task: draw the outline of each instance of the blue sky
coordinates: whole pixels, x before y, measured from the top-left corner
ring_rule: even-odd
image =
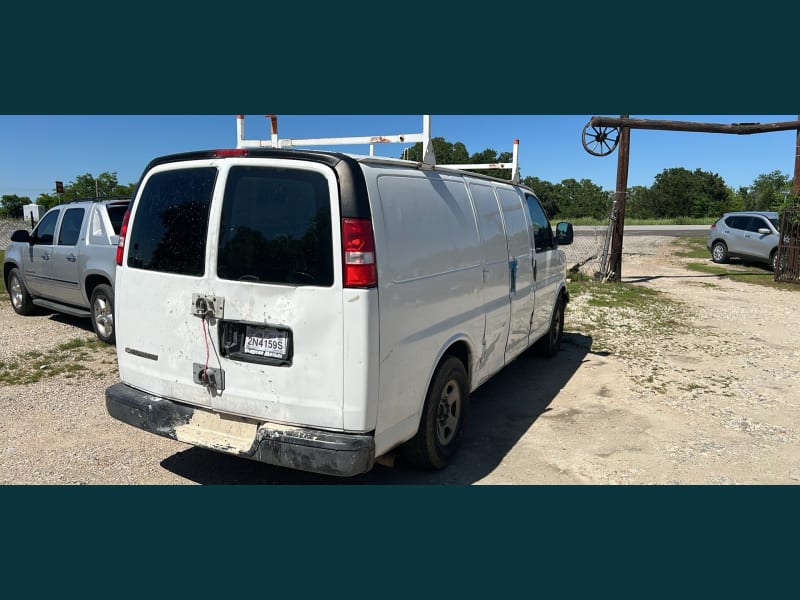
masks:
[[[163,154],[202,149],[236,147],[236,115],[0,115],[0,195],[14,194],[35,199],[40,193],[53,193],[56,179],[67,184],[86,172],[96,177],[103,172],[116,172],[120,183],[134,183],[150,159]],[[464,142],[470,154],[491,148],[499,152],[511,151],[514,138],[520,140],[519,160],[522,177],[533,176],[555,183],[568,178],[589,179],[607,190],[615,189],[618,151],[606,157],[594,157],[584,150],[581,141],[583,129],[593,115],[431,115],[431,136]],[[655,176],[667,168],[701,169],[720,175],[733,189],[750,185],[757,176],[777,170],[792,178],[797,137],[795,131],[740,135],[644,130],[632,130],[628,186],[651,186]],[[405,134],[422,132],[422,115],[278,115],[278,130],[280,138],[343,137]],[[746,122],[770,123],[796,120],[798,115],[631,115],[632,118],[674,120],[728,124]],[[269,121],[262,115],[246,115],[245,130],[247,139],[269,139]],[[398,157],[409,144],[376,144],[376,155]],[[331,149],[368,155],[369,146],[337,146]]]

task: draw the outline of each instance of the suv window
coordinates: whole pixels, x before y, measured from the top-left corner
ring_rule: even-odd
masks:
[[[59,232],[58,241],[58,245],[69,246],[73,246],[77,244],[85,212],[85,208],[70,208],[65,211],[62,220]]]
[[[107,211],[115,234],[120,235],[121,225],[124,218],[124,215],[128,208],[128,205],[109,204],[107,207]]]
[[[130,234],[129,267],[165,272],[197,276],[204,275],[207,230],[209,210],[217,169],[212,167],[202,167],[174,170],[155,174],[148,181],[140,197],[134,225]]]
[[[765,218],[758,216],[751,217],[747,228],[749,231],[756,232],[760,229],[765,228],[771,231],[767,222]]]
[[[298,285],[332,286],[333,282],[333,257],[332,228],[328,182],[322,174],[312,171],[267,167],[241,167],[230,168],[226,185],[221,218],[217,274],[222,279]]]
[[[52,245],[54,240],[55,227],[57,222],[60,211],[59,210],[55,210],[45,215],[35,229],[32,237],[34,237],[34,243],[45,245]]]

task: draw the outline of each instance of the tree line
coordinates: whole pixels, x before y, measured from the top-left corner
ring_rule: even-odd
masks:
[[[625,215],[631,219],[646,219],[715,218],[724,212],[736,210],[779,210],[784,206],[797,203],[798,198],[791,198],[792,179],[778,170],[758,176],[751,185],[734,190],[717,174],[697,169],[693,171],[680,167],[668,168],[656,175],[652,186],[633,186],[627,190]],[[533,176],[524,176],[520,181],[535,192],[552,220],[569,220],[588,218],[602,221],[609,218],[614,198],[614,190],[605,190],[588,179],[566,179],[556,184]],[[96,179],[89,173],[77,177],[75,181],[65,185],[63,194],[41,194],[35,202],[47,209],[57,204],[83,198],[106,197],[130,197],[133,193],[136,183],[119,184],[116,172],[103,172]],[[451,143],[440,136],[431,139],[437,164],[467,164],[510,163],[513,157],[511,152],[498,153],[490,148],[471,155],[462,142]],[[22,218],[23,206],[32,202],[29,198],[3,194],[0,216]],[[404,151],[401,157],[414,161],[422,161],[422,144],[418,143]],[[510,170],[492,169],[477,172],[503,179],[511,179]]]
[[[81,199],[94,198],[130,198],[135,190],[136,183],[120,184],[116,172],[105,172],[95,177],[88,173],[78,176],[74,181],[64,185],[64,192],[59,194],[54,189],[52,193],[40,194],[34,203],[43,207],[45,211],[59,204]],[[14,195],[3,195],[0,199],[2,203],[0,207],[0,216],[8,218],[23,218],[23,206],[33,203],[29,197]]]

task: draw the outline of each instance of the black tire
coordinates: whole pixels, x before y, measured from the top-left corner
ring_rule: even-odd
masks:
[[[725,243],[721,241],[717,241],[712,245],[711,252],[711,258],[714,263],[723,264],[729,262],[729,256],[727,247]]]
[[[427,469],[441,469],[447,466],[460,445],[469,409],[469,387],[466,369],[459,359],[451,356],[445,359],[436,372],[429,388],[423,408],[419,429],[416,435],[401,447],[401,454],[406,461],[417,467]]]
[[[565,305],[563,296],[557,300],[551,318],[549,332],[534,344],[534,351],[536,355],[549,358],[555,356],[560,350],[563,336]]]
[[[772,272],[776,272],[778,264],[777,265],[778,257],[778,249],[774,249],[770,255],[769,260],[769,268]]]
[[[33,303],[32,298],[20,276],[17,268],[13,268],[9,273],[8,279],[6,285],[12,307],[17,314],[24,315],[33,315],[36,309]]]
[[[93,329],[98,339],[104,343],[111,344],[115,343],[114,300],[112,288],[106,284],[101,284],[96,286],[92,292],[90,305],[91,321]]]

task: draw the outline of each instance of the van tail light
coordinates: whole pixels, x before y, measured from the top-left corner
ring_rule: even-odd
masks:
[[[124,215],[120,231],[119,240],[116,252],[116,266],[122,266],[125,243],[130,215],[130,209],[128,209]]]
[[[370,219],[360,219],[344,218],[341,222],[343,253],[343,266],[344,288],[368,288],[377,286],[377,271],[375,257],[374,236]]]

